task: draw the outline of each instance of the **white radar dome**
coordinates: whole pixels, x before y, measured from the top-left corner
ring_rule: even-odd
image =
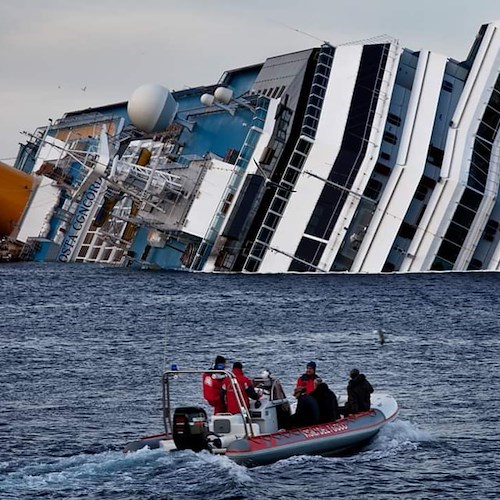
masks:
[[[212,106],[214,102],[214,96],[211,94],[205,93],[200,97],[200,101],[203,105],[208,106]]]
[[[233,92],[231,89],[224,87],[219,87],[215,90],[214,94],[215,100],[220,103],[225,105],[229,104],[233,96]]]
[[[178,109],[178,104],[168,89],[162,85],[156,84],[145,84],[136,89],[132,94],[128,102],[127,111],[130,119],[134,126],[143,131],[148,132],[156,132],[165,130],[173,121]]]

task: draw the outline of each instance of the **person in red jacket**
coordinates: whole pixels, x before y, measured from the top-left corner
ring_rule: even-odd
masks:
[[[221,373],[213,373],[207,372],[203,374],[203,395],[206,400],[214,409],[214,414],[227,412],[222,390],[222,386],[225,378],[225,375]],[[222,356],[218,355],[215,360],[215,362],[209,370],[225,370],[226,359]]]
[[[306,372],[297,379],[296,387],[304,387],[307,394],[311,393],[315,388],[315,381],[318,377],[316,374],[316,362],[312,361],[306,364]]]
[[[234,362],[232,371],[238,383],[241,390],[246,408],[249,409],[249,398],[258,401],[259,397],[255,390],[251,379],[244,375],[242,363],[238,362]],[[234,414],[240,413],[240,408],[229,377],[226,377],[223,383],[222,388],[225,395],[226,404],[228,412]],[[259,407],[260,403],[258,403]]]

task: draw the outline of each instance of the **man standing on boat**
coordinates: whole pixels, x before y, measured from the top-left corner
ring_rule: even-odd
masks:
[[[241,390],[247,410],[249,407],[249,398],[259,401],[259,396],[256,392],[251,379],[244,375],[243,370],[242,362],[234,362],[232,371]],[[222,385],[223,395],[224,393],[228,412],[234,414],[240,413],[240,408],[229,377],[226,377]],[[260,406],[259,402],[257,406],[256,407]]]
[[[297,379],[296,387],[304,387],[307,394],[310,394],[315,388],[315,381],[318,377],[316,374],[316,363],[313,361],[309,361],[306,366],[306,372]]]
[[[212,373],[208,372],[203,374],[203,395],[206,400],[214,409],[214,414],[222,413],[226,411],[226,407],[222,391],[222,387],[225,377],[224,373]],[[214,364],[209,370],[225,370],[226,359],[222,356],[218,355],[215,360]]]
[[[355,368],[350,371],[350,379],[347,388],[347,394],[348,398],[345,407],[345,415],[358,413],[370,410],[371,402],[371,398],[370,396],[374,391],[373,387],[366,378],[358,369]]]

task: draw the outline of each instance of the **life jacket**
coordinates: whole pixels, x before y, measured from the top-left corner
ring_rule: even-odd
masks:
[[[296,385],[296,387],[303,387],[306,389],[306,393],[309,394],[315,389],[315,386],[314,381],[319,377],[315,374],[311,377],[310,377],[306,374],[302,374],[298,379]]]
[[[203,373],[203,395],[206,400],[211,406],[218,406],[223,402],[222,391],[222,387],[225,377],[224,375],[217,373]]]
[[[222,384],[222,388],[225,392],[226,400],[227,412],[234,414],[240,413],[240,408],[229,377],[226,377]],[[246,407],[249,408],[249,398],[247,394],[247,389],[254,386],[251,379],[244,375],[242,370],[234,367],[233,371],[242,393]]]

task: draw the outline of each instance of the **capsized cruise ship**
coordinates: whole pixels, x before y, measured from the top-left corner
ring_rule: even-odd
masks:
[[[395,40],[388,38],[334,47],[327,43],[302,51],[270,57],[263,62],[226,71],[218,82],[175,92],[155,83],[140,86],[127,101],[69,113],[30,134],[20,149],[14,167],[0,163],[0,256],[5,260],[107,263],[119,266],[212,272],[343,272],[362,273],[500,269],[500,74],[500,20],[481,26],[464,62],[425,50],[416,51],[404,48]]]

